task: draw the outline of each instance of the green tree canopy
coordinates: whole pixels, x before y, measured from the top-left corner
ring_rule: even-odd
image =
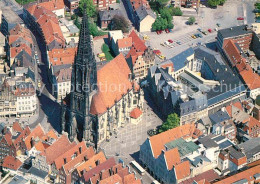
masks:
[[[220,0],[208,0],[208,5],[211,7],[215,7],[220,4]]]
[[[170,8],[169,6],[169,10],[172,16],[182,16],[183,13],[179,7],[175,7],[171,6]]]
[[[180,120],[179,116],[175,113],[171,113],[173,114],[168,115],[166,122],[165,121],[159,129],[159,133],[163,132],[168,130],[179,126],[180,124]]]
[[[79,11],[82,16],[83,14],[84,8],[84,4],[86,4],[86,8],[87,14],[89,17],[95,17],[97,14],[96,8],[93,3],[93,0],[80,0],[79,5]]]
[[[194,24],[196,20],[194,16],[190,17],[189,16],[188,22],[192,24]]]
[[[115,15],[112,20],[109,26],[108,26],[110,30],[121,30],[125,33],[128,32],[129,27],[129,23],[128,22],[125,18],[125,17],[119,15]]]

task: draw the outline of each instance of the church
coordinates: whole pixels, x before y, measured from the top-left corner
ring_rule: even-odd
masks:
[[[75,58],[72,70],[71,83],[71,92],[62,100],[61,121],[61,130],[68,132],[70,141],[76,140],[80,141],[85,140],[89,146],[95,146],[97,149],[102,141],[109,140],[112,135],[117,132],[119,127],[123,127],[128,123],[132,123],[141,118],[142,114],[144,97],[143,98],[143,93],[139,86],[135,81],[130,69],[123,55],[119,55],[109,62],[97,68],[95,57],[91,45],[91,39],[88,24],[88,16],[84,13],[81,27],[77,54]]]

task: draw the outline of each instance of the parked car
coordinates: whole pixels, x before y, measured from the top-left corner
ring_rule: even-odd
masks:
[[[169,29],[165,29],[165,32],[168,33],[170,32]]]
[[[175,42],[179,45],[181,45],[181,42],[179,41]]]
[[[173,40],[169,39],[168,42],[173,43]]]
[[[203,30],[200,28],[196,29],[201,32]]]
[[[219,27],[222,25],[218,23],[216,25]]]
[[[164,55],[160,55],[159,58],[163,60],[165,59],[165,56]]]
[[[160,50],[153,50],[153,52],[157,55],[161,55],[161,54]]]
[[[196,36],[194,35],[190,36],[194,39],[196,39]]]
[[[196,34],[198,35],[198,37],[202,38],[203,37],[201,33]]]
[[[210,33],[212,33],[212,29],[209,28],[208,31]]]
[[[202,31],[203,34],[206,35],[207,35],[207,32],[206,31]]]
[[[244,18],[242,17],[238,17],[237,20],[244,20]]]
[[[150,40],[150,37],[148,35],[144,35],[143,38],[145,40]]]
[[[160,30],[156,31],[157,34],[161,34],[162,32],[162,30]]]

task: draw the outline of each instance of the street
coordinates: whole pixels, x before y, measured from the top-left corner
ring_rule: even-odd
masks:
[[[36,33],[31,33],[34,44],[34,48],[39,57],[40,63],[37,67],[36,70],[35,78],[41,79],[41,83],[42,85],[41,89],[37,89],[38,94],[40,94],[38,97],[38,102],[39,102],[36,114],[30,117],[14,118],[2,119],[0,120],[12,124],[16,119],[20,119],[20,123],[21,122],[26,125],[29,125],[32,130],[35,127],[40,123],[47,132],[52,126],[55,130],[59,131],[60,111],[60,105],[56,102],[54,97],[51,94],[51,85],[48,79],[47,72],[47,66],[46,49],[40,36]],[[4,6],[10,6],[12,11],[13,11],[17,14],[22,18],[23,8],[17,3],[13,0],[2,0]],[[25,24],[26,26],[26,21]],[[37,81],[36,84],[37,86]]]

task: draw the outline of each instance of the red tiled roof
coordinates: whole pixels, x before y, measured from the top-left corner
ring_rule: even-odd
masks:
[[[251,68],[247,70],[242,70],[244,71],[240,72],[240,74],[246,84],[250,90],[251,90],[255,89],[260,88],[260,76],[258,74],[254,73],[252,69]]]
[[[40,141],[38,142],[34,145],[34,146],[36,150],[41,152],[45,150],[45,148],[42,142]]]
[[[118,39],[117,42],[118,48],[130,48],[132,45],[132,37],[125,37],[127,38]]]
[[[55,14],[51,11],[39,5],[34,4],[34,5],[29,6],[27,9],[28,12],[36,18],[36,21],[40,26],[43,32],[44,37],[47,44],[47,45],[55,41],[63,45],[65,44],[65,40],[62,33],[61,29],[58,23],[58,20]]]
[[[181,161],[179,153],[178,148],[175,148],[168,151],[165,151],[164,156],[165,154],[165,160],[167,164],[168,170],[170,170],[174,167],[172,166],[179,164]]]
[[[122,179],[118,174],[117,174],[110,176],[110,177],[103,180],[101,180],[99,184],[116,184],[114,183],[119,184],[123,184]]]
[[[19,38],[23,38],[21,39],[28,41],[28,43],[33,44],[33,42],[31,34],[29,30],[30,29],[28,29],[24,27],[19,24],[18,24],[13,28],[9,31],[8,41],[10,45],[11,44]]]
[[[125,59],[123,55],[119,54],[118,56],[98,70],[97,74],[98,94],[94,95],[92,100],[90,112],[92,114],[101,114],[107,111],[107,107],[108,108],[112,107],[115,103],[115,101],[117,101],[121,99],[123,95],[127,94],[129,89],[130,91],[132,88],[132,84],[129,79],[129,75],[131,72]]]
[[[18,121],[15,121],[13,124],[12,129],[17,132],[22,132],[23,130]]]
[[[78,156],[80,154],[79,152],[80,146],[81,148],[81,152],[83,152],[88,149],[87,148],[85,142],[86,141],[83,141],[79,143],[73,147],[69,150],[65,152],[54,160],[55,165],[58,170],[65,164],[64,162],[64,158],[66,158],[66,161],[69,162],[72,160],[72,156],[77,152]],[[93,154],[94,156],[94,153]]]
[[[253,183],[251,182],[255,181],[254,175],[260,173],[260,165],[256,166],[246,170],[233,175],[227,178],[225,178],[219,181],[213,183],[216,184],[229,184],[234,183],[240,180],[245,179],[249,182],[247,183]],[[258,181],[259,183],[259,180]]]
[[[211,184],[205,179],[201,179],[203,180],[196,181],[197,184]]]
[[[133,38],[132,39],[132,44],[134,48],[135,48],[137,52],[141,52],[143,53],[147,48],[145,44],[145,41],[140,39],[140,38],[134,30],[129,34],[129,37]]]
[[[10,145],[12,144],[12,136],[11,132],[9,132],[5,134],[4,137],[7,143]]]
[[[260,127],[260,122],[256,119],[254,117],[250,116],[249,121],[248,123],[247,121],[247,125],[245,129],[244,127],[244,131],[248,130],[249,132],[250,135],[252,131],[253,130],[256,128],[259,129]]]
[[[62,154],[69,150],[77,144],[74,142],[70,143],[67,136],[65,135],[63,135],[58,139],[50,146],[41,153],[42,155],[46,157],[46,160],[48,164],[52,164],[56,158],[57,158]],[[56,154],[53,154],[54,153]]]
[[[12,170],[16,170],[15,171],[19,169],[19,168],[22,164],[22,162],[18,159],[14,157],[10,156],[6,156],[3,161],[2,167],[7,168]]]
[[[190,176],[190,166],[189,161],[185,161],[180,163],[176,165],[175,164],[175,168],[176,176],[177,180],[180,180],[185,178],[189,176]]]
[[[20,144],[18,143],[21,143],[23,140],[24,139],[28,136],[31,132],[30,128],[27,126],[21,133],[14,141],[14,145],[15,147],[19,147]]]
[[[32,131],[25,139],[25,144],[28,151],[32,148],[31,141],[31,140],[36,138],[37,137],[41,138],[41,137],[45,135],[45,133],[40,124],[39,125],[38,124],[34,130],[32,130]]]
[[[142,112],[139,108],[135,108],[131,111],[130,116],[130,117],[135,119],[139,118],[142,114]]]
[[[260,88],[260,77],[258,74],[254,73],[252,69],[249,64],[247,64],[246,60],[240,52],[239,50],[232,39],[227,42],[228,43],[224,46],[224,50],[230,61],[232,65],[236,67],[244,81],[250,90]]]
[[[85,163],[85,159],[90,159],[94,157],[94,151],[92,147],[90,147],[87,149],[75,158],[73,159],[69,162],[64,165],[63,164],[63,168],[64,170],[66,175],[67,175],[73,171],[73,169],[78,169],[78,164],[83,163]],[[102,163],[102,160],[101,161]]]
[[[15,58],[22,50],[26,51],[31,57],[32,55],[32,51],[30,47],[28,45],[24,44],[20,44],[19,46],[15,47],[11,47],[10,50],[10,56],[11,58]]]
[[[153,136],[148,139],[150,139],[151,147],[152,150],[155,158],[156,158],[160,155],[162,150],[164,149],[164,145],[169,142],[174,140],[180,138],[186,139],[192,137],[193,134],[195,130],[195,126],[193,122],[192,124],[187,124],[171,129],[167,131]]]
[[[220,177],[219,176],[214,170],[210,170],[205,172],[204,172],[192,178],[190,178],[180,183],[181,184],[190,184],[194,181],[198,181],[206,179],[206,180],[210,182]],[[207,184],[206,182],[205,184]]]
[[[239,50],[232,39],[230,39],[224,47],[225,48],[223,48],[226,53],[227,54],[232,65],[232,66],[236,66],[238,69],[238,71],[241,71],[245,69],[246,67],[246,60],[241,54]]]
[[[53,11],[63,9],[65,8],[64,1],[62,0],[49,0],[51,1],[44,2],[37,4],[49,10]]]
[[[97,166],[93,168],[87,172],[84,173],[84,179],[87,183],[89,180],[89,179],[95,175],[99,175],[103,170],[109,170],[107,169],[114,167],[112,166],[116,165],[116,162],[114,158],[115,157],[111,157],[111,158],[102,163]],[[104,175],[102,173],[102,178],[105,179]]]
[[[54,66],[55,65],[69,64],[73,64],[74,62],[75,55],[77,50],[77,48],[67,48],[63,49],[53,49],[50,51],[48,51],[48,55],[50,63]]]
[[[96,161],[99,161],[99,165],[100,164],[106,161],[106,158],[103,152],[102,151],[94,155],[88,160],[77,167],[77,170],[79,174],[84,170],[88,172],[89,171],[97,166],[96,163]],[[85,175],[84,176],[85,178]]]
[[[57,72],[55,74],[56,79],[58,83],[62,82],[71,81],[71,78],[72,68],[65,68],[61,69]]]

